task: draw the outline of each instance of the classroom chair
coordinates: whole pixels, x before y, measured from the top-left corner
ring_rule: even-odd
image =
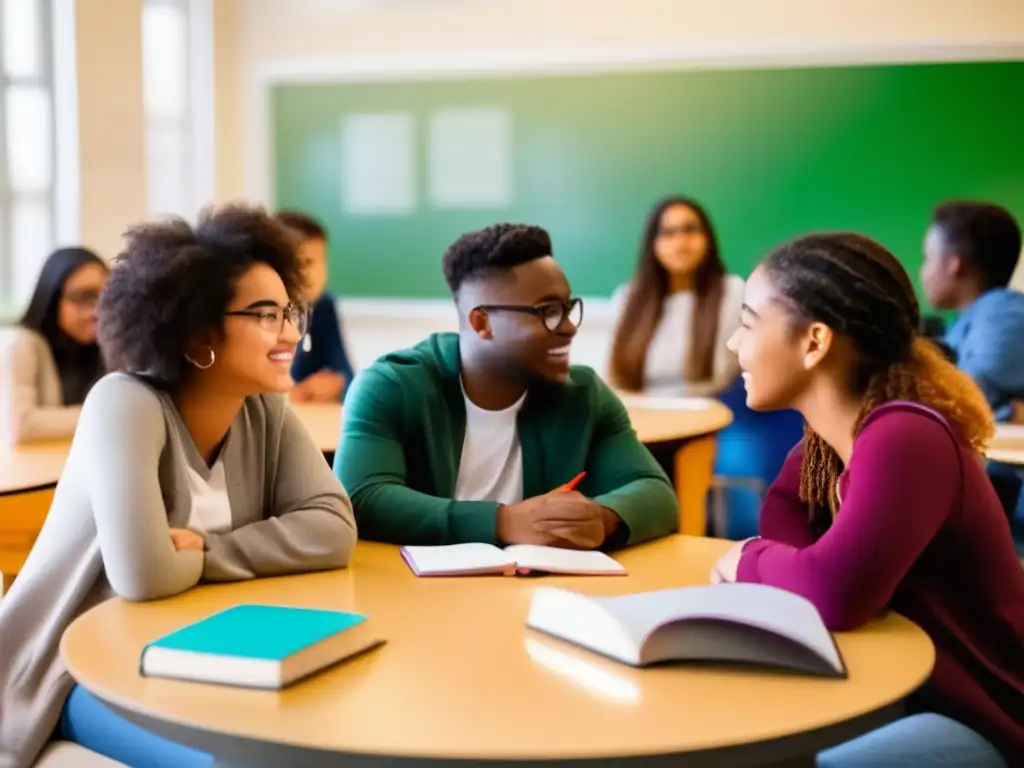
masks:
[[[765,491],[778,474],[789,452],[803,436],[803,417],[796,411],[756,412],[746,406],[746,394],[741,378],[717,396],[734,414],[733,422],[719,433],[714,476],[709,498],[711,535],[732,539],[743,539],[757,534],[759,512]]]

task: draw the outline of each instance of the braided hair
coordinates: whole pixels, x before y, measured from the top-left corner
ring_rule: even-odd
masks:
[[[854,430],[856,436],[869,412],[877,406],[891,400],[907,400],[927,405],[946,415],[973,448],[982,451],[994,432],[994,419],[984,396],[972,380],[946,360],[935,344],[916,335],[921,322],[920,309],[909,277],[897,259],[881,245],[867,237],[854,233],[841,232],[809,235],[792,240],[771,253],[762,266],[784,307],[793,315],[795,325],[823,322],[837,335],[848,337],[855,351],[851,385],[864,399]],[[809,506],[811,523],[819,532],[827,528],[838,509],[836,484],[843,467],[837,453],[807,425],[805,429],[799,498]]]

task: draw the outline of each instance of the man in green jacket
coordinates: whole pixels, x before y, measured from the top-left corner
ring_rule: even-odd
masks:
[[[591,368],[569,364],[570,345],[582,319],[582,300],[572,296],[567,278],[553,258],[550,238],[543,228],[500,223],[460,237],[443,255],[444,273],[459,312],[460,332],[435,334],[413,348],[384,355],[355,379],[344,406],[343,429],[333,468],[352,498],[361,538],[407,545],[438,545],[475,542],[611,549],[669,534],[677,530],[678,501],[668,478],[635,434],[624,406]],[[574,491],[563,488],[581,472],[587,473]]]

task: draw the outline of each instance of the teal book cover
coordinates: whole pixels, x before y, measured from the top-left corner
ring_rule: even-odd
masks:
[[[184,627],[153,642],[147,646],[169,650],[263,660],[282,660],[312,645],[365,622],[367,617],[362,614],[327,610],[252,604],[245,604],[232,607]]]

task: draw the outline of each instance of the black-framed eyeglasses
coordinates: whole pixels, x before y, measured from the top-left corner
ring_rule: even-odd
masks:
[[[476,309],[492,312],[497,311],[505,311],[516,312],[533,315],[541,320],[548,331],[557,332],[566,320],[575,328],[579,328],[583,319],[583,299],[575,297],[565,301],[558,301],[546,302],[535,305],[479,305]]]
[[[308,323],[308,309],[303,305],[295,302],[291,302],[284,307],[261,307],[250,309],[225,312],[225,316],[243,316],[259,318],[261,329],[280,334],[284,329],[284,323],[286,319],[301,336],[305,335]]]
[[[63,293],[62,298],[75,306],[85,308],[93,308],[98,304],[100,297],[100,292],[95,290],[82,290]]]

